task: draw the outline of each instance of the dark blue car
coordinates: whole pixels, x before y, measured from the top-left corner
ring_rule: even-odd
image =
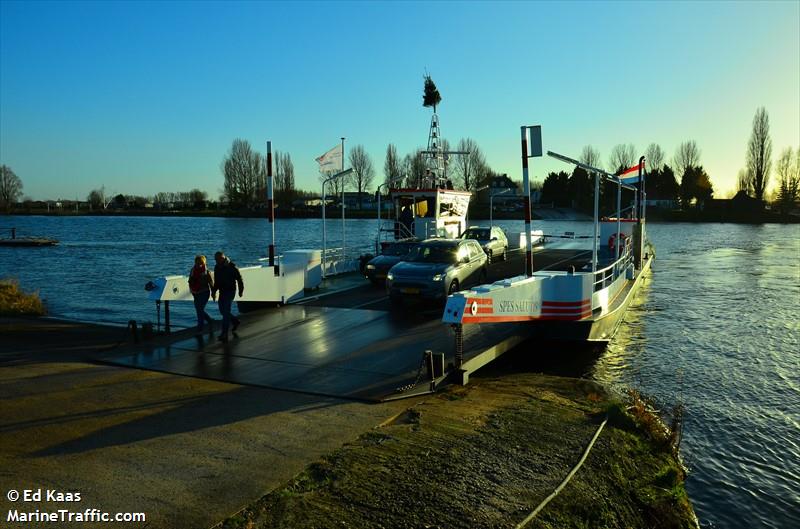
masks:
[[[388,243],[382,248],[382,253],[372,259],[367,263],[364,271],[367,278],[375,285],[382,285],[384,282],[390,269],[395,265],[410,255],[420,244],[415,241],[401,241]]]
[[[416,250],[401,262],[392,267],[387,275],[386,284],[390,297],[394,300],[405,298],[416,298],[434,300],[442,300],[450,294],[469,287],[486,282],[487,272],[487,256],[477,241],[470,239],[430,239],[422,242]]]

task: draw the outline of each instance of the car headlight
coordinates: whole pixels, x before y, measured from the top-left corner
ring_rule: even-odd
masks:
[[[394,278],[393,274],[391,272],[387,274],[387,279],[390,281],[392,281]]]
[[[434,281],[440,281],[444,278],[445,274],[437,274],[432,277],[433,282]]]
[[[375,265],[371,264],[367,264],[366,269],[369,270],[373,270],[375,269]]]

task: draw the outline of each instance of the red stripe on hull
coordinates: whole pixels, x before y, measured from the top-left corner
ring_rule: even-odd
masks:
[[[543,301],[542,304],[543,307],[581,307],[585,305],[589,305],[592,301],[590,299],[586,299],[581,301],[569,301],[565,302],[555,301]]]
[[[585,313],[567,316],[561,315],[548,316],[544,315],[538,317],[517,315],[518,316],[464,316],[461,323],[492,323],[515,322],[529,321],[550,320],[575,321],[579,321],[591,316],[591,312],[583,312]]]
[[[473,302],[479,305],[492,305],[493,301],[492,299],[488,298],[467,298],[467,302],[468,304],[472,304]]]
[[[576,306],[574,307],[542,307],[541,313],[563,314],[572,313],[583,313],[590,307]]]

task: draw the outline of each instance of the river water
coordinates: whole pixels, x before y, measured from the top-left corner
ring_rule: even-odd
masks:
[[[653,273],[630,310],[614,341],[590,369],[590,376],[613,386],[636,387],[664,403],[683,402],[687,409],[681,450],[690,472],[686,487],[703,527],[800,528],[800,226],[776,225],[692,224],[650,224],[647,231],[657,250]],[[265,255],[270,239],[268,222],[254,219],[125,217],[0,217],[0,229],[15,226],[21,236],[48,236],[62,241],[55,248],[0,248],[0,277],[15,277],[26,290],[38,290],[53,316],[124,325],[129,319],[156,321],[156,311],[142,287],[149,280],[165,274],[187,274],[196,253],[211,255],[221,248],[239,265],[253,264]],[[322,225],[319,219],[281,220],[275,224],[278,250],[321,247]],[[376,221],[347,220],[345,245],[368,251],[376,238]],[[591,223],[546,221],[535,223],[547,233],[591,233]],[[191,304],[175,304],[172,310],[173,321],[179,325],[193,324]],[[341,219],[326,224],[329,246],[342,245]],[[523,230],[522,221],[499,221],[511,235]]]

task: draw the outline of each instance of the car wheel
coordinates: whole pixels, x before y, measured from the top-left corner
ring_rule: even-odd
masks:
[[[459,286],[458,281],[454,279],[450,284],[448,290],[448,295],[458,292],[459,288]]]

